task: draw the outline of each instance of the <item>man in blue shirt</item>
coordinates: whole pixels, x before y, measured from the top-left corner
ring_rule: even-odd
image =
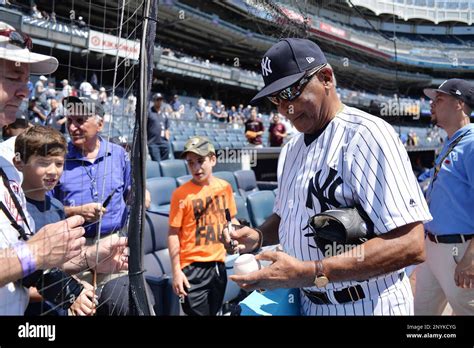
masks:
[[[98,227],[100,224],[100,235],[104,236],[121,230],[125,225],[128,213],[126,202],[127,195],[131,184],[129,157],[123,148],[100,137],[99,133],[103,127],[104,110],[100,104],[89,98],[67,97],[64,102],[67,119],[67,128],[71,138],[68,148],[64,170],[64,173],[55,189],[54,194],[64,205],[67,216],[82,215],[85,219],[86,238],[92,238],[96,236]],[[108,200],[108,205],[104,208],[103,203]]]
[[[456,315],[474,315],[474,211],[473,207],[474,187],[474,124],[470,124],[470,116],[474,108],[474,85],[460,79],[451,79],[446,81],[437,89],[425,89],[424,93],[432,100],[431,108],[432,122],[445,130],[449,137],[435,162],[435,166],[430,172],[430,183],[427,190],[426,197],[433,220],[425,224],[426,236],[425,242],[426,254],[426,261],[417,268],[414,308],[417,315],[441,315],[448,301]]]

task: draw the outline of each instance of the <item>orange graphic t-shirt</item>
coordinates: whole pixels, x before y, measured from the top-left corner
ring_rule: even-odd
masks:
[[[180,246],[180,263],[181,269],[194,262],[206,262],[217,261],[224,262],[226,253],[224,246],[219,240],[220,233],[227,223],[224,209],[228,208],[232,219],[237,214],[235,202],[230,184],[223,180],[213,177],[209,185],[202,186],[196,185],[191,180],[175,190],[172,196],[169,220],[170,226],[176,228],[180,228],[179,236]]]

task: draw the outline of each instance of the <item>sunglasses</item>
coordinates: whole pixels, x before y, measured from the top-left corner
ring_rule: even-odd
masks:
[[[0,36],[8,37],[9,39],[9,43],[17,46],[24,49],[26,48],[31,51],[33,47],[33,43],[31,37],[26,34],[21,33],[17,31],[9,29],[4,29],[6,30],[0,30]]]
[[[304,89],[304,88],[309,82],[313,76],[314,76],[328,64],[323,64],[311,70],[307,71],[305,75],[301,79],[290,86],[272,95],[267,97],[273,104],[278,105],[280,104],[282,100],[292,101],[299,97]]]

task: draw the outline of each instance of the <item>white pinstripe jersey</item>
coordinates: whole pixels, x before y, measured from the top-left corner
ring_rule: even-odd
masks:
[[[273,212],[281,217],[279,229],[279,239],[284,251],[300,260],[317,260],[323,258],[312,237],[304,237],[308,230],[303,230],[311,216],[326,210],[338,207],[352,207],[359,203],[373,221],[376,234],[385,233],[398,227],[417,221],[430,221],[431,217],[424,198],[413,173],[408,155],[398,136],[390,125],[381,119],[354,108],[345,106],[318,137],[306,146],[304,134],[297,135],[283,148],[279,158],[278,169],[278,192]],[[336,290],[357,284],[356,281],[330,283],[325,289]],[[377,281],[383,281],[392,275],[379,276]],[[321,291],[321,289],[310,288],[310,290]]]

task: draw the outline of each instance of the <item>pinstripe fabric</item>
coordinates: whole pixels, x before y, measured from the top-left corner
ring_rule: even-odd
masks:
[[[413,174],[407,152],[392,127],[384,121],[357,109],[346,106],[329,124],[320,136],[307,145],[302,134],[295,137],[284,147],[280,155],[278,166],[278,192],[273,212],[281,217],[279,229],[280,244],[287,253],[300,260],[317,260],[323,258],[323,254],[315,245],[313,239],[304,236],[308,231],[304,230],[310,217],[325,210],[340,207],[348,207],[360,204],[374,223],[376,233],[381,234],[410,223],[418,221],[422,222],[431,220],[425,200]],[[398,271],[371,279],[370,296],[374,300],[335,306],[314,305],[302,295],[302,309],[305,314],[328,315],[363,315],[392,313],[397,315],[408,310],[392,304],[396,302],[403,304],[413,300],[401,287],[393,294],[388,302],[382,302],[380,292],[385,292],[396,280]],[[326,287],[327,291],[335,290],[358,284],[355,280],[331,283]],[[309,288],[315,292],[322,289]]]

